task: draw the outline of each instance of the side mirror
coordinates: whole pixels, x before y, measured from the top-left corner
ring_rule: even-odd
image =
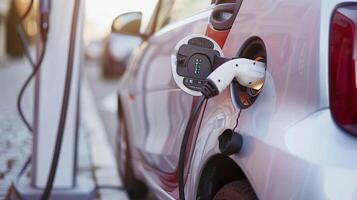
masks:
[[[140,33],[140,30],[142,18],[142,12],[130,12],[117,16],[113,21],[111,28],[112,31],[104,41],[103,56],[103,75],[107,77],[120,78],[125,72],[129,63],[132,53],[145,39],[144,35]]]
[[[140,12],[130,12],[120,15],[113,20],[112,26],[111,28],[113,33],[117,33],[135,36],[140,36],[140,30],[142,19],[142,13]]]

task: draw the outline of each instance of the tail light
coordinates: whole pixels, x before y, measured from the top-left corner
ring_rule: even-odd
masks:
[[[356,32],[357,14],[357,6],[345,6],[337,9],[332,18],[330,35],[329,62],[329,76],[330,106],[333,117],[336,123],[345,130],[350,133],[357,135],[357,56]]]

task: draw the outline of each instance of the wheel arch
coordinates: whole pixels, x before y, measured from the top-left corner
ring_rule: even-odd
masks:
[[[245,174],[243,171],[237,164],[234,160],[229,157],[222,154],[216,154],[209,158],[203,167],[199,179],[199,183],[197,188],[196,199],[213,199],[214,196],[218,191],[221,188],[225,185],[233,181],[242,180],[248,180]]]

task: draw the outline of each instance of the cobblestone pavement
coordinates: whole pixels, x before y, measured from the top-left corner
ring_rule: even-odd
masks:
[[[0,199],[5,199],[10,185],[11,181],[21,168],[30,154],[31,148],[31,135],[22,122],[19,117],[16,108],[16,99],[21,86],[31,70],[31,69],[26,60],[18,59],[20,60],[8,60],[0,66]],[[33,88],[31,84],[24,96],[23,101],[23,106],[25,114],[30,121],[32,118],[33,101],[32,100]]]
[[[98,199],[107,200],[127,200],[128,198],[126,192],[122,190],[118,190],[108,189],[101,188],[101,186],[108,185],[116,187],[122,187],[121,181],[119,178],[114,154],[109,142],[108,136],[103,122],[103,118],[101,118],[96,106],[94,95],[95,91],[91,90],[87,80],[87,76],[83,77],[83,81],[81,89],[82,95],[81,103],[82,115],[82,123],[83,123],[82,127],[84,131],[87,140],[88,146],[90,146],[90,155],[92,166],[96,169],[93,170],[96,183],[96,185],[100,187],[97,191]]]
[[[9,186],[31,153],[32,139],[31,133],[28,131],[18,115],[16,107],[16,101],[18,93],[24,81],[32,70],[25,59],[12,59],[0,65],[0,200],[5,200],[9,192]],[[83,89],[82,95],[82,99],[86,99],[86,102],[82,102],[82,107],[87,105],[86,114],[82,113],[81,127],[80,136],[78,173],[91,177],[95,177],[96,185],[108,185],[120,187],[121,183],[117,175],[117,171],[114,155],[106,137],[108,136],[107,132],[116,130],[116,122],[113,117],[115,115],[113,111],[107,112],[97,112],[103,110],[100,103],[96,101],[109,94],[108,91],[113,91],[114,84],[111,86],[99,80],[93,80],[97,72],[92,70],[90,73],[92,83],[101,82],[100,88],[89,87],[88,81],[83,81],[83,87],[88,89]],[[33,117],[33,82],[26,91],[22,102],[24,112],[30,123]],[[127,199],[127,195],[124,191],[120,191],[109,189],[101,189],[97,191],[97,199],[103,199],[107,200],[114,199]],[[83,76],[88,77],[87,72]],[[109,117],[111,121],[105,120]],[[109,122],[102,124],[104,121]],[[88,101],[93,102],[88,104]]]

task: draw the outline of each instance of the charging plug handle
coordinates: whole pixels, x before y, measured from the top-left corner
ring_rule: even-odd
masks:
[[[224,63],[216,69],[208,76],[207,81],[202,90],[203,95],[207,98],[210,98],[219,94],[228,87],[228,85],[232,82],[234,78],[243,86],[250,88],[255,88],[263,84],[265,76],[265,71],[266,67],[265,63],[252,60],[244,58],[238,58],[230,60]]]

